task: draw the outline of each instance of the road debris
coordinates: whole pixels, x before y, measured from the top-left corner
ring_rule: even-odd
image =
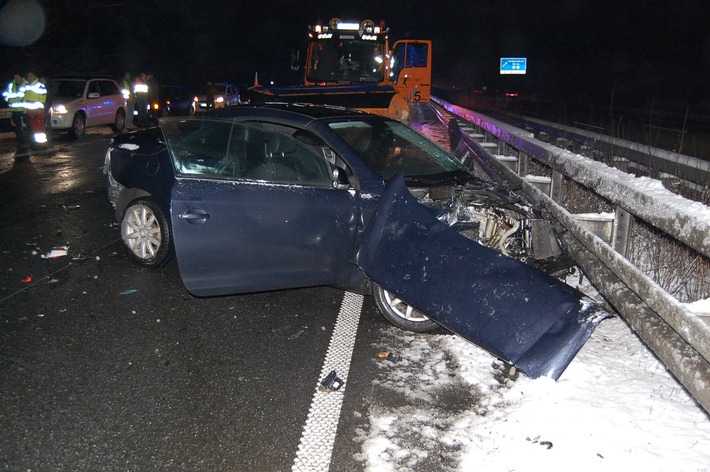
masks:
[[[300,328],[295,328],[289,325],[279,328],[274,328],[272,331],[274,335],[278,336],[290,341],[295,339],[301,336],[304,332],[304,330]]]
[[[321,382],[321,387],[328,390],[334,391],[338,391],[343,385],[344,381],[338,377],[336,371],[332,370]]]
[[[378,358],[388,360],[394,362],[401,360],[401,357],[394,353],[389,351],[381,351],[376,355]]]
[[[57,246],[59,247],[55,247],[50,251],[46,254],[45,254],[40,257],[47,259],[52,259],[60,257],[67,256],[69,247],[67,246]]]

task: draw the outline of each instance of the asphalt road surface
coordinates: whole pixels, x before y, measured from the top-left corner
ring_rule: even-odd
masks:
[[[16,153],[12,142],[0,154],[0,238],[2,263],[0,277],[0,469],[11,471],[222,471],[291,470],[322,372],[346,293],[327,287],[213,298],[193,298],[183,287],[176,262],[155,271],[133,265],[122,250],[119,230],[106,195],[106,182],[101,168],[110,137],[107,131],[94,131],[77,142],[58,137],[49,151]],[[387,349],[384,333],[392,329],[378,314],[370,296],[354,316],[357,333],[348,377],[341,390],[319,392],[342,397],[342,408],[336,416],[337,433],[330,447],[330,471],[362,470],[356,436],[367,424],[367,412],[374,402],[398,402],[376,388],[378,352]],[[67,246],[66,255],[50,259],[52,249]],[[315,417],[317,437],[322,426]],[[301,470],[318,470],[306,465]]]

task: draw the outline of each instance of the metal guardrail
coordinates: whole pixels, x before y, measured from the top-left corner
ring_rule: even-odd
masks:
[[[710,161],[705,161],[692,156],[685,155],[642,144],[591,132],[572,127],[523,116],[512,116],[514,123],[556,136],[562,137],[584,146],[598,150],[606,154],[621,157],[658,172],[667,174],[692,183],[703,186],[710,186]]]
[[[706,411],[710,409],[710,326],[633,265],[614,249],[615,241],[610,245],[587,228],[553,198],[554,192],[545,193],[522,177],[490,150],[508,146],[521,156],[539,161],[559,175],[567,177],[616,205],[616,219],[623,219],[632,214],[667,233],[706,257],[710,257],[710,208],[671,193],[660,185],[653,185],[652,179],[635,177],[621,171],[535,139],[531,133],[433,97],[432,101],[442,107],[437,112],[442,122],[448,125],[451,142],[459,145],[457,154],[466,165],[478,167],[494,180],[506,183],[549,214],[561,230],[563,244],[594,285],[659,357]],[[475,128],[466,133],[451,115],[463,120]],[[494,147],[480,141],[482,137],[496,141]]]

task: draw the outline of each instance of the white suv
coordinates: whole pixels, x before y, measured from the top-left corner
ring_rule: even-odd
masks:
[[[51,102],[51,129],[68,131],[75,138],[83,136],[87,127],[102,125],[110,125],[115,132],[122,132],[126,124],[125,100],[117,84],[114,80],[106,78],[73,77],[50,79],[47,85],[48,98]]]

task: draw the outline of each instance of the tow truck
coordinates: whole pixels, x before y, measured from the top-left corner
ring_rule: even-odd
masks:
[[[344,21],[334,17],[326,24],[317,23],[308,27],[308,47],[302,85],[277,86],[262,86],[256,81],[251,90],[253,103],[275,102],[304,102],[348,107],[387,116],[408,123],[411,118],[411,106],[415,103],[429,102],[431,85],[431,63],[432,49],[430,40],[398,40],[389,49],[389,29],[383,20],[376,24],[373,20],[353,21]]]

